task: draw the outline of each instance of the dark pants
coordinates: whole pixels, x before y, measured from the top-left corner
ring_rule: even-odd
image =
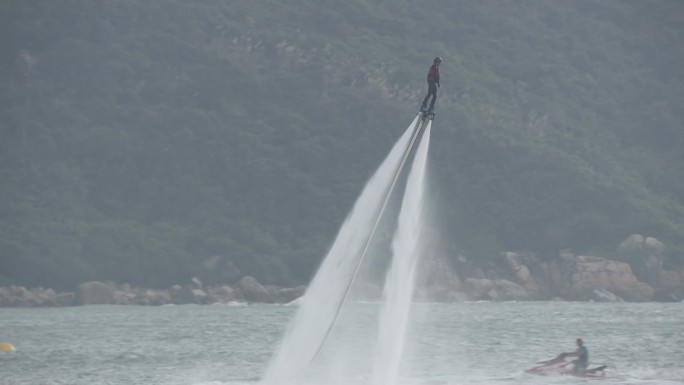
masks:
[[[583,362],[579,360],[574,360],[573,363],[574,363],[573,370],[573,375],[578,376],[583,376],[585,373],[588,366],[588,362]]]
[[[430,105],[430,109],[434,109],[435,102],[437,97],[437,86],[435,82],[429,81],[428,82],[428,93],[424,99],[422,104],[422,108],[424,108],[427,106],[427,102],[431,95],[433,97],[431,102]]]

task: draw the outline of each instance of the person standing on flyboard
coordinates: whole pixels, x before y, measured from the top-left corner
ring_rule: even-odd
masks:
[[[430,113],[434,112],[434,108],[437,96],[437,90],[440,86],[440,75],[439,66],[442,61],[442,57],[436,57],[433,63],[429,69],[427,77],[428,88],[428,92],[423,101],[420,111]],[[429,109],[427,109],[427,102],[432,95],[432,98]]]

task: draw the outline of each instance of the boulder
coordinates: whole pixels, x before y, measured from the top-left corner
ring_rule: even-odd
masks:
[[[193,277],[191,280],[194,289],[203,289],[203,285],[204,285],[201,279],[197,277]]]
[[[254,278],[250,276],[245,276],[239,281],[237,286],[242,290],[245,299],[250,302],[254,302],[269,303],[273,302],[272,298],[267,289],[262,285]]]
[[[662,288],[654,294],[654,300],[660,302],[680,302],[684,301],[684,288]]]
[[[221,285],[223,286],[216,287],[210,290],[208,295],[214,298],[214,302],[223,303],[227,303],[242,300],[244,299],[241,296],[241,292],[227,285]],[[240,294],[240,296],[237,295]]]
[[[197,304],[198,302],[193,292],[193,289],[188,286],[173,285],[169,291],[171,303],[176,304]]]
[[[278,302],[283,303],[289,303],[303,296],[306,290],[306,286],[300,286],[293,288],[285,288],[279,289],[278,294]]]
[[[673,288],[684,287],[684,280],[680,272],[667,270],[661,270],[659,279],[660,283],[660,287],[665,288]]]
[[[149,289],[144,291],[144,297],[146,300],[147,304],[155,306],[159,306],[171,303],[171,297],[169,292],[165,290],[157,290]]]
[[[618,247],[619,259],[630,262],[634,274],[642,281],[656,287],[661,286],[660,279],[664,263],[664,257],[663,253],[665,246],[658,239],[637,234],[633,234],[624,241]]]
[[[447,301],[445,302],[464,302],[468,300],[468,298],[466,294],[462,292],[456,291],[450,291],[447,295],[445,300]]]
[[[57,306],[56,302],[57,296],[56,292],[53,289],[49,288],[44,290],[39,290],[36,294],[39,300],[41,306]]]
[[[526,296],[529,297],[529,293],[534,293],[541,299],[542,295],[540,287],[526,265],[522,263],[522,255],[514,252],[501,253],[504,261],[509,270],[509,275],[512,281],[520,285],[526,289]]]
[[[644,250],[652,254],[658,255],[662,255],[663,251],[664,251],[665,247],[663,243],[657,239],[652,237],[647,237],[644,239],[643,246]]]
[[[619,244],[618,249],[620,252],[627,253],[637,253],[643,251],[645,238],[639,234],[631,235],[625,240]]]
[[[56,306],[63,307],[69,306],[73,306],[75,305],[76,297],[76,293],[72,292],[64,292],[56,295],[55,302]]]
[[[603,289],[594,289],[587,292],[585,300],[595,302],[625,302],[622,298],[611,292],[607,290]]]
[[[501,279],[494,282],[495,284],[494,288],[496,293],[496,298],[492,297],[491,300],[504,301],[521,301],[532,300],[526,288],[519,284],[511,281]]]
[[[110,285],[97,281],[93,281],[89,282],[83,283],[78,286],[76,294],[76,304],[81,305],[108,304],[114,304],[115,302],[114,290]]]
[[[576,299],[582,299],[589,292],[596,289],[601,290],[607,290],[618,295],[628,301],[646,301],[652,298],[654,291],[649,285],[639,281],[633,273],[629,264],[622,262],[616,261],[590,256],[580,256],[575,258],[574,263],[571,265],[569,273],[570,281],[569,283],[570,289],[569,297]]]
[[[281,289],[280,287],[273,285],[263,285],[264,289],[265,289],[268,296],[268,301],[272,303],[277,303],[281,302],[278,297]]]
[[[633,270],[639,279],[650,284],[654,286],[660,286],[661,284],[660,279],[662,274],[663,268],[663,258],[653,255],[649,255],[640,261],[635,263],[636,266],[633,266]]]
[[[11,296],[9,291],[8,288],[4,287],[0,287],[0,306],[2,307],[11,305],[10,304],[10,300]]]
[[[123,285],[119,287],[119,290],[114,290],[115,304],[120,305],[126,305],[134,303],[139,303],[137,300],[139,296],[131,290],[130,285]]]
[[[22,286],[10,286],[8,293],[8,306],[19,307],[38,307],[43,305],[40,297],[38,293],[42,292],[42,288],[40,289],[29,290]]]
[[[470,300],[489,300],[490,298],[489,294],[492,289],[494,289],[495,285],[494,281],[488,279],[482,278],[467,278],[464,283],[463,288],[462,288],[464,292]]]
[[[566,265],[561,258],[561,261],[551,261],[545,265],[547,278],[550,289],[550,295],[559,298],[569,291],[569,283],[567,279]]]
[[[655,294],[655,290],[649,285],[642,282],[638,282],[630,287],[617,287],[613,289],[616,293],[626,300],[632,302],[645,302],[650,301],[654,298]]]
[[[463,289],[468,299],[473,300],[509,301],[526,300],[530,300],[531,298],[527,290],[522,285],[508,280],[502,279],[493,280],[476,278],[467,278],[464,283]]]
[[[210,298],[204,290],[198,289],[192,289],[192,293],[195,299],[196,303],[203,304],[204,304],[208,303],[208,299]]]

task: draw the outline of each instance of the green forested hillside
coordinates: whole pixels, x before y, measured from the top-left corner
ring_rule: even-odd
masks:
[[[484,261],[502,250],[525,249],[553,258],[561,248],[609,254],[628,234],[641,233],[657,237],[667,244],[670,264],[684,261],[684,5],[678,0],[609,1],[435,1],[428,4],[403,1],[283,1],[80,0],[0,0],[0,283],[65,287],[93,278],[149,286],[166,286],[192,278],[201,262],[214,255],[224,256],[262,282],[284,284],[305,283],[318,264],[362,186],[413,117],[426,90],[424,76],[435,55],[444,57],[431,156],[431,188],[444,254],[464,253]]]

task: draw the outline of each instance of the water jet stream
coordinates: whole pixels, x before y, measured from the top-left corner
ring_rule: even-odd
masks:
[[[366,185],[347,218],[341,227],[334,242],[309,286],[297,312],[289,325],[278,351],[274,356],[264,377],[265,382],[280,382],[290,380],[303,373],[311,362],[318,354],[334,325],[356,277],[390,197],[413,146],[421,130],[428,124],[418,115],[393,147],[389,154]]]
[[[392,262],[387,274],[384,289],[384,304],[380,314],[378,341],[373,370],[373,385],[391,385],[396,384],[405,341],[415,281],[415,270],[419,255],[420,238],[423,225],[423,211],[424,202],[425,178],[431,126],[429,121],[418,147],[406,184],[406,188],[400,211],[397,228],[392,241]]]

